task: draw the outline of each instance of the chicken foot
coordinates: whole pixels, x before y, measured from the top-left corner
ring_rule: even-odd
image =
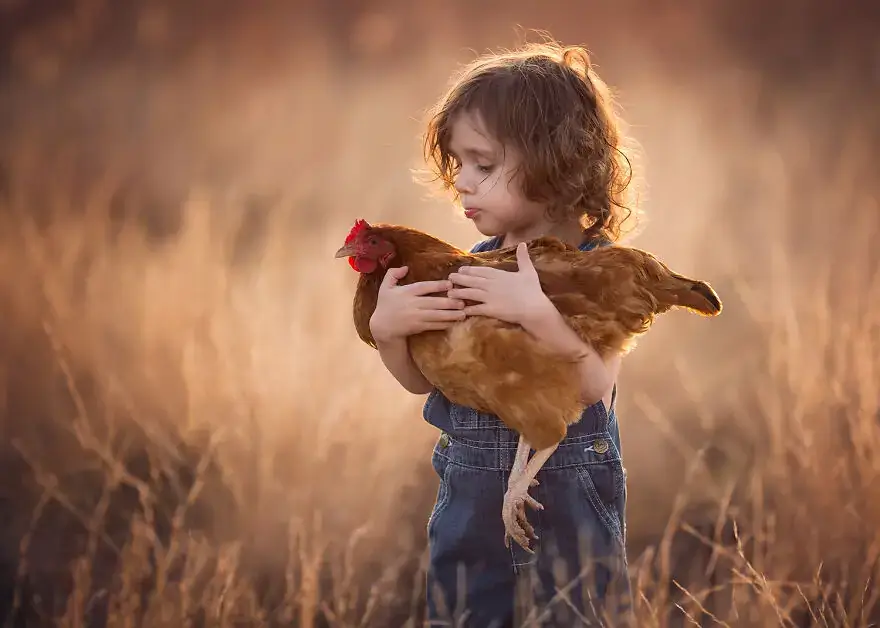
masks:
[[[531,447],[521,434],[517,451],[508,482],[508,488],[503,500],[502,517],[505,527],[505,545],[509,547],[509,539],[513,539],[529,553],[534,553],[529,546],[529,539],[538,540],[533,527],[527,520],[525,505],[542,510],[544,506],[528,494],[528,489],[539,484],[536,475],[556,449],[558,445],[537,451],[530,461],[528,457]]]
[[[522,476],[526,468],[531,447],[525,437],[521,435],[520,436],[515,457],[508,480],[508,489],[515,484]],[[534,528],[528,521],[525,510],[525,505],[527,504],[536,509],[541,509],[544,507],[526,492],[523,500],[519,505],[516,511],[516,519],[524,530],[527,537],[533,540],[538,540]],[[530,484],[531,487],[537,486],[540,482],[535,478]],[[505,537],[505,545],[509,547],[508,535],[506,532]]]

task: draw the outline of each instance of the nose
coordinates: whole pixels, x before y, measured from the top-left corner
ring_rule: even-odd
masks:
[[[454,187],[459,194],[474,194],[476,190],[476,183],[473,177],[466,174],[464,169],[461,169],[455,178]]]

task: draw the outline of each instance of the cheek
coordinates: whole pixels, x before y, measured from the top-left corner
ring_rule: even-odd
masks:
[[[505,169],[491,174],[481,185],[485,195],[494,197],[499,200],[508,202],[519,200],[522,196],[518,179]]]
[[[502,180],[495,174],[490,174],[487,178],[485,174],[480,174],[476,181],[476,196],[485,201],[493,203],[503,202],[503,200],[507,195],[506,189]]]
[[[518,182],[519,181],[513,180],[506,187],[503,192],[506,205],[514,215],[524,217],[532,216],[542,211],[543,204],[527,198]]]
[[[486,190],[485,197],[490,200],[492,206],[507,213],[518,213],[519,209],[523,203],[522,195],[521,197],[516,186],[511,184],[506,184],[505,180],[501,179],[496,181],[494,185]]]
[[[505,193],[511,198],[520,201],[525,200],[525,196],[522,189],[522,181],[521,176],[516,173],[507,171],[502,177]]]

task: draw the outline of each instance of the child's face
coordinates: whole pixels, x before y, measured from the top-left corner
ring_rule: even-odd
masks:
[[[487,236],[532,232],[545,221],[544,205],[530,201],[523,196],[515,169],[518,163],[518,157],[512,149],[504,147],[488,134],[478,114],[463,111],[452,122],[449,149],[460,164],[460,169],[455,178],[455,184],[465,216],[473,221],[479,231]]]

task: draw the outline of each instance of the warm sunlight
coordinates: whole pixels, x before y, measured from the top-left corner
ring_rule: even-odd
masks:
[[[484,49],[515,47],[529,28],[545,28],[560,41],[585,45],[619,100],[628,131],[639,147],[641,228],[631,241],[684,274],[709,281],[725,303],[716,320],[675,311],[663,315],[622,362],[618,411],[627,474],[627,550],[639,626],[680,626],[683,619],[734,626],[865,626],[879,617],[877,580],[880,545],[880,313],[877,69],[866,68],[878,18],[870,7],[830,15],[816,2],[678,10],[637,1],[576,10],[563,3],[528,4],[408,3],[296,3],[229,4],[72,0],[53,8],[0,0],[0,368],[0,465],[6,478],[0,491],[0,616],[29,625],[129,625],[174,626],[418,626],[424,613],[426,528],[439,485],[430,457],[439,432],[421,418],[424,398],[404,391],[355,332],[351,314],[357,274],[335,255],[356,218],[405,224],[467,248],[483,237],[449,200],[418,183],[424,115],[458,65]]]

